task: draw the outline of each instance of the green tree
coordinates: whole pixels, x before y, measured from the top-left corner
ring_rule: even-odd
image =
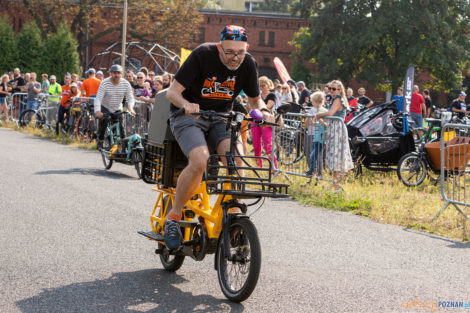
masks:
[[[17,64],[22,72],[31,72],[29,71],[41,72],[44,68],[44,64],[42,63],[43,47],[43,42],[40,35],[40,32],[34,24],[30,23],[25,25],[23,29],[17,36],[17,43],[18,59]]]
[[[44,62],[47,69],[47,73],[53,74],[57,76],[60,82],[62,78],[67,72],[72,73],[78,73],[80,69],[79,66],[79,56],[77,50],[77,42],[74,38],[72,33],[66,24],[64,23],[58,26],[57,32],[49,35],[44,44],[45,49],[45,53],[43,57]]]
[[[1,76],[4,72],[11,71],[16,65],[18,58],[16,42],[13,29],[6,17],[0,17],[0,44],[2,57],[0,59],[0,74]]]
[[[72,32],[77,38],[80,59],[84,60],[86,48],[96,40],[111,33],[122,31],[123,5],[123,0],[78,0],[72,2],[68,0],[21,0],[24,6],[41,32],[43,38],[47,38],[47,34],[56,32],[61,21],[66,21],[70,23]],[[143,0],[128,0],[128,42],[134,40],[156,42],[176,50],[182,47],[187,47],[197,33],[194,25],[198,25],[203,16],[197,10],[205,4],[205,0],[157,0],[153,1]]]
[[[424,70],[430,74],[435,89],[448,90],[461,84],[462,62],[470,58],[470,43],[468,35],[470,31],[470,5],[468,0],[444,0],[440,1],[422,0],[391,0],[387,1],[371,0],[335,0],[321,3],[315,0],[304,0],[302,9],[310,15],[310,26],[301,30],[292,42],[299,50],[299,54],[305,59],[317,64],[317,78],[324,79],[340,78],[345,81],[354,78],[367,81],[372,85],[382,84],[390,80],[393,90],[402,84],[404,75],[409,64],[414,64],[418,70]]]
[[[303,81],[305,82],[307,87],[310,88],[310,86],[312,82],[312,75],[310,74],[310,70],[306,67],[304,65],[301,61],[296,61],[298,62],[295,62],[290,73],[293,80],[298,81]]]

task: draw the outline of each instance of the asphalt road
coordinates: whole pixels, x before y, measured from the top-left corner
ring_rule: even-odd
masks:
[[[74,148],[9,130],[0,128],[0,312],[303,312],[432,312],[400,307],[404,301],[418,300],[470,302],[470,245],[393,226],[380,224],[354,215],[305,206],[289,200],[269,201],[252,218],[259,231],[263,255],[260,279],[252,296],[241,304],[230,303],[224,298],[218,284],[213,255],[200,262],[187,259],[177,274],[165,272],[154,252],[155,244],[136,233],[137,229],[150,229],[149,218],[156,196],[149,185],[139,181],[133,167],[115,164],[110,171],[104,171],[99,153]],[[440,312],[470,312],[462,308],[441,308]]]

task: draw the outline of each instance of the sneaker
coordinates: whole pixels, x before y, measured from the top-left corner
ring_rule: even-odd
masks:
[[[180,227],[179,223],[175,220],[167,220],[165,221],[164,232],[164,240],[165,244],[169,250],[174,250],[179,248],[182,242],[182,238],[183,238]]]

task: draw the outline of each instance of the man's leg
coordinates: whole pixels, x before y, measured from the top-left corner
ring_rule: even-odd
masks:
[[[168,249],[173,250],[178,248],[181,244],[183,239],[178,221],[181,220],[182,214],[182,210],[185,204],[193,195],[201,182],[202,176],[206,168],[207,160],[209,156],[209,151],[207,146],[198,146],[190,151],[188,158],[188,165],[181,173],[178,178],[174,203],[172,209],[168,214],[164,229],[164,240]]]

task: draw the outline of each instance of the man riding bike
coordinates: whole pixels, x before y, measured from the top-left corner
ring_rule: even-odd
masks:
[[[206,43],[201,45],[194,50],[175,75],[175,79],[167,91],[167,98],[171,101],[170,116],[170,127],[182,151],[188,158],[188,165],[179,176],[177,184],[174,203],[165,223],[164,234],[165,243],[168,249],[176,249],[182,244],[182,236],[178,222],[182,216],[182,209],[184,205],[193,195],[200,183],[210,154],[216,152],[220,155],[224,155],[230,148],[230,133],[222,119],[209,120],[202,118],[197,118],[192,115],[200,110],[212,110],[220,112],[229,112],[234,100],[242,89],[247,96],[250,107],[262,111],[264,120],[274,123],[274,118],[266,107],[265,103],[261,100],[259,91],[257,65],[253,57],[247,53],[248,46],[246,32],[244,28],[230,24],[221,31],[221,39],[219,43]],[[240,140],[238,151],[243,151]]]
[[[99,87],[94,104],[94,111],[96,116],[99,120],[98,139],[98,144],[97,142],[98,149],[101,149],[107,125],[107,120],[103,119],[104,115],[103,113],[114,113],[121,112],[123,107],[122,103],[125,96],[126,97],[129,111],[132,115],[136,115],[133,109],[134,105],[134,99],[131,85],[128,81],[122,78],[122,66],[114,64],[110,67],[111,76],[103,80]],[[121,115],[118,116],[119,120],[121,137],[124,138],[125,134],[123,124],[123,120]]]

